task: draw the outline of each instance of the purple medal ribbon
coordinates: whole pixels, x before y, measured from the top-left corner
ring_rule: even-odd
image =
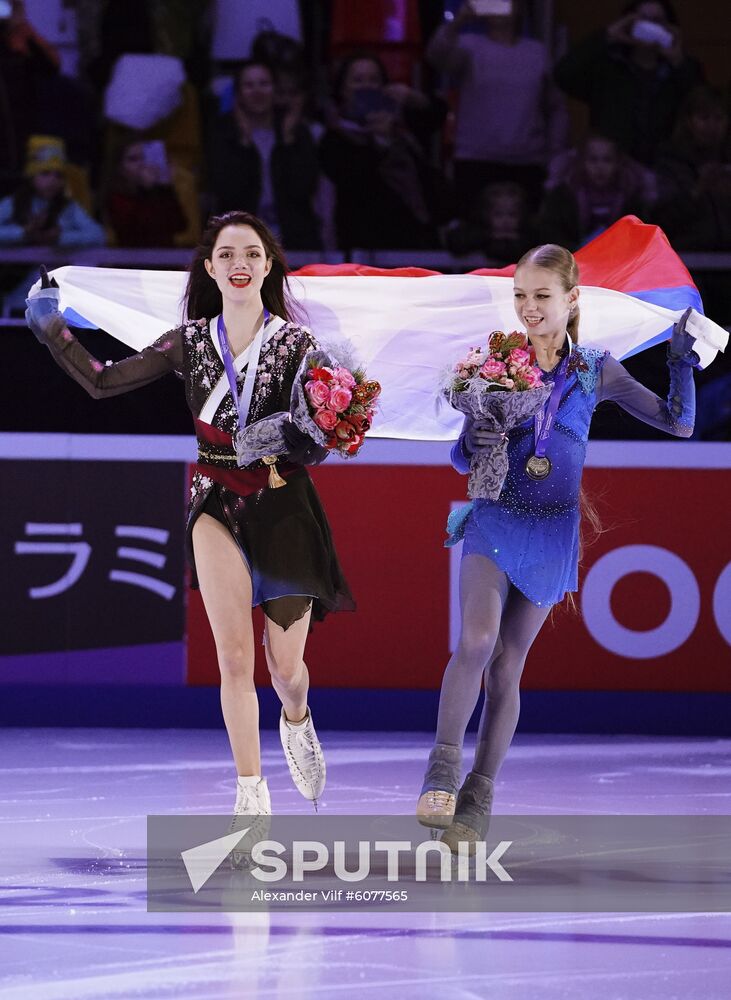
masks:
[[[560,402],[567,376],[568,358],[564,358],[554,380],[552,392],[541,413],[537,414],[535,418],[535,448],[534,453],[537,457],[544,458],[555,418]]]
[[[550,459],[545,455],[555,419],[561,400],[568,373],[568,365],[572,345],[569,339],[569,355],[563,359],[556,373],[552,390],[549,398],[540,413],[536,415],[534,423],[534,453],[528,459],[525,467],[527,475],[532,479],[539,481],[547,478],[550,474],[552,466]]]
[[[218,318],[217,331],[221,353],[230,389],[237,411],[240,431],[245,427],[248,416],[265,328],[270,318],[270,312],[264,308],[264,320],[251,345],[251,351],[247,367],[247,373],[240,398],[238,394],[236,376],[232,354],[222,314]]]

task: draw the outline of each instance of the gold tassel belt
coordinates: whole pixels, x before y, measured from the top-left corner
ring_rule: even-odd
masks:
[[[238,462],[237,455],[233,452],[213,452],[199,445],[198,452],[198,461],[206,464],[219,465],[223,463],[231,464],[238,468]],[[280,488],[286,485],[286,481],[279,473],[276,467],[277,456],[263,456],[262,461],[269,468],[268,483],[269,488]]]
[[[198,460],[208,464],[228,463],[232,463],[236,466],[238,465],[236,453],[232,452],[210,451],[207,449],[199,446],[198,451]]]

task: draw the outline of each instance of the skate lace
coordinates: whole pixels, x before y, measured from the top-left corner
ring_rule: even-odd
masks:
[[[454,800],[454,795],[448,791],[440,790],[430,790],[426,793],[427,801],[427,805],[431,808],[445,808],[452,804]]]
[[[310,779],[320,776],[320,762],[316,747],[314,734],[306,729],[301,731],[292,732],[289,734],[288,747],[289,753],[297,768],[304,777]]]
[[[234,815],[247,815],[251,816],[264,815],[268,814],[264,803],[260,801],[259,797],[255,789],[248,787],[242,788],[240,785],[237,790],[237,796],[234,811]]]

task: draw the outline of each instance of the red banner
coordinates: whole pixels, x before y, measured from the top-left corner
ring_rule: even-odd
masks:
[[[584,554],[577,613],[557,608],[529,654],[523,686],[537,689],[697,691],[731,691],[731,537],[728,510],[731,482],[730,468],[596,466],[586,470],[584,484],[599,508],[605,531]],[[459,553],[443,548],[444,525],[451,506],[464,498],[465,480],[449,468],[435,465],[336,465],[334,461],[312,474],[330,519],[339,554],[359,607],[355,614],[335,615],[313,629],[306,656],[313,684],[323,686],[437,689],[459,626],[455,584]],[[191,594],[188,609],[188,683],[217,684],[216,654],[198,594]],[[613,445],[628,455],[636,445]],[[262,653],[258,679],[267,678]],[[683,454],[694,455],[692,444]]]

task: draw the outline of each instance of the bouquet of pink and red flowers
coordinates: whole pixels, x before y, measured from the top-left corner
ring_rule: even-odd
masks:
[[[359,368],[352,372],[342,366],[320,366],[312,359],[304,383],[304,390],[310,405],[310,416],[325,438],[320,442],[326,448],[338,451],[347,457],[357,454],[372,423],[376,401],[382,390],[378,382],[366,380],[364,371]]]
[[[453,392],[465,392],[475,378],[482,380],[476,384],[481,388],[498,389],[519,392],[543,385],[541,369],[536,366],[535,353],[526,336],[516,331],[506,335],[499,330],[491,334],[487,348],[471,348],[467,356],[454,365],[451,382]]]
[[[519,332],[505,333],[497,331],[490,334],[486,348],[471,348],[466,357],[457,361],[445,380],[443,394],[452,406],[472,420],[480,419],[492,430],[505,434],[539,412],[550,395],[551,386],[543,383],[541,369],[536,365],[535,354],[526,335]],[[468,494],[469,498],[498,499],[508,472],[507,438],[488,448],[471,455]]]
[[[357,455],[371,426],[381,388],[378,382],[367,380],[362,368],[341,364],[330,351],[315,348],[304,356],[293,383],[289,410],[276,413],[249,424],[234,436],[238,463],[241,468],[263,458],[270,466],[276,458],[290,454],[288,439],[292,430],[319,447],[321,453],[312,460],[321,461],[330,450],[345,458]]]

